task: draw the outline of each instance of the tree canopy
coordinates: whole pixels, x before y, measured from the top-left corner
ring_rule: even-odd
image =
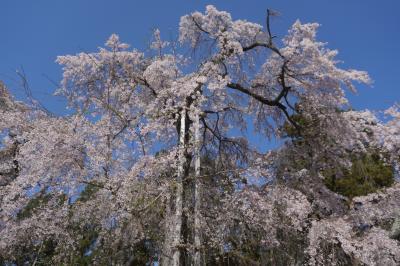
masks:
[[[149,51],[133,50],[114,33],[98,51],[57,57],[57,62],[63,67],[63,79],[56,94],[66,97],[74,112],[71,116],[59,117],[48,113],[35,102],[23,103],[17,101],[0,85],[0,131],[4,140],[0,153],[0,260],[3,264],[130,265],[145,265],[157,262],[163,265],[338,265],[358,264],[377,265],[399,265],[400,251],[396,226],[399,220],[400,188],[394,177],[398,170],[400,151],[400,111],[396,104],[383,114],[350,110],[345,91],[355,92],[357,83],[370,84],[367,72],[341,68],[336,52],[317,39],[318,24],[296,21],[280,41],[275,35],[270,21],[275,12],[268,10],[265,25],[233,18],[228,13],[207,5],[204,13],[196,12],[180,17],[178,42],[162,40],[160,31],[155,29]],[[285,144],[264,154],[251,145],[246,133],[249,124],[267,140],[280,137]]]

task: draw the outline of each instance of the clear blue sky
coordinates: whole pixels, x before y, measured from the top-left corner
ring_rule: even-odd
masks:
[[[180,16],[196,10],[203,11],[207,4],[213,4],[219,9],[229,11],[234,18],[240,18],[264,24],[266,9],[271,8],[279,11],[282,15],[273,21],[272,29],[279,36],[283,36],[291,24],[298,18],[303,22],[318,22],[322,24],[319,34],[319,40],[328,42],[330,48],[339,49],[339,59],[344,60],[344,66],[368,71],[374,81],[373,87],[360,87],[358,95],[350,97],[353,106],[358,109],[368,108],[380,110],[387,107],[396,101],[400,101],[400,34],[400,0],[337,0],[333,1],[323,0],[258,0],[203,1],[175,0],[143,1],[121,0],[0,0],[0,77],[19,97],[21,94],[15,81],[15,70],[21,66],[25,69],[33,94],[51,110],[60,114],[64,113],[64,102],[51,96],[55,87],[44,75],[59,83],[61,77],[61,68],[54,62],[57,55],[73,54],[83,51],[94,51],[103,44],[111,33],[118,33],[124,41],[139,49],[146,47],[153,28],[159,27],[163,36],[176,35]]]

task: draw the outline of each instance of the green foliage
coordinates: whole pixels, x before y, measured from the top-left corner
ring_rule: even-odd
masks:
[[[17,253],[14,257],[8,258],[0,256],[0,265],[34,265],[32,264],[39,265],[52,265],[53,263],[52,259],[55,254],[55,251],[57,244],[55,241],[50,238],[39,242],[33,246],[21,246]]]
[[[36,259],[36,265],[51,265],[52,261],[52,258],[55,254],[55,249],[57,245],[57,243],[50,239],[46,240],[45,240],[39,248]]]
[[[350,169],[346,169],[334,162],[331,158],[323,156],[324,152],[320,150],[321,155],[319,158],[321,165],[325,169],[319,169],[325,178],[325,184],[331,190],[337,193],[351,198],[372,193],[381,188],[389,186],[394,182],[394,172],[392,166],[386,163],[383,158],[385,156],[380,150],[371,150],[363,154],[354,154],[347,152],[343,155],[351,161],[352,165]],[[295,149],[298,149],[296,157],[288,156],[290,167],[295,170],[308,169],[313,159],[311,155],[307,156],[307,153],[312,151],[316,144],[315,140],[318,138],[323,145],[319,148],[328,147],[327,151],[336,145],[335,141],[323,135],[323,131],[319,123],[318,119],[306,118],[300,114],[291,115],[292,120],[301,127],[301,131],[296,130],[294,126],[288,122],[281,128],[283,135],[291,139]],[[299,157],[299,150],[303,151]]]
[[[90,225],[86,225],[82,228],[78,226],[72,229],[75,233],[81,235],[81,238],[78,243],[77,248],[77,253],[72,258],[70,265],[91,265],[94,257],[98,251],[93,245],[98,237],[98,230],[94,226]]]
[[[390,232],[390,236],[393,240],[394,239],[400,240],[400,216],[398,216],[394,221],[391,227]]]
[[[133,253],[130,257],[130,265],[149,265],[149,261],[153,261],[152,260],[154,256],[154,250],[152,250],[151,241],[152,240],[143,240],[136,244],[133,248]]]
[[[394,181],[394,172],[392,166],[386,163],[383,158],[385,156],[380,150],[371,150],[363,154],[353,154],[348,151],[342,155],[352,162],[351,169],[346,169],[336,163],[330,157],[324,158],[325,151],[319,150],[321,154],[318,159],[323,169],[319,169],[325,178],[325,185],[331,190],[337,193],[351,198],[372,193],[381,188],[392,185]],[[308,169],[313,159],[311,155],[313,148],[323,149],[328,146],[327,151],[337,145],[335,141],[325,135],[318,119],[307,118],[298,113],[291,116],[292,120],[302,128],[300,132],[291,124],[286,122],[281,129],[284,136],[291,139],[295,149],[298,149],[295,157],[288,156],[290,167],[295,170]],[[317,143],[323,144],[316,148]],[[336,111],[343,112],[341,109]],[[318,139],[319,142],[314,141]]]
[[[45,190],[41,190],[38,194],[37,196],[31,198],[25,207],[18,212],[17,214],[17,218],[18,220],[22,220],[31,216],[37,209],[45,206],[54,196],[54,194],[48,193],[45,192]],[[57,197],[57,203],[58,205],[62,205],[67,199],[67,195],[66,194],[62,194],[58,196]]]
[[[17,219],[20,220],[30,217],[34,212],[36,209],[46,204],[50,201],[51,197],[51,194],[47,194],[43,191],[41,192],[40,192],[39,196],[32,198],[28,203],[17,215]]]
[[[297,139],[301,137],[301,135],[298,129],[289,122],[285,121],[284,125],[280,128],[283,133],[284,137],[287,137],[293,139]],[[300,128],[305,129],[310,128],[313,124],[311,120],[307,119],[303,116],[300,114],[295,114],[291,115],[291,120],[299,126]]]
[[[376,153],[372,153],[368,154],[365,154],[359,158],[354,158],[352,161],[352,165],[350,169],[342,169],[342,176],[338,176],[338,169],[330,169],[324,171],[325,183],[329,189],[347,197],[351,198],[368,194],[377,191],[378,189],[392,185],[394,181],[394,174],[392,166],[384,162],[382,158]]]
[[[99,187],[91,184],[87,184],[89,185],[86,185],[84,190],[80,193],[79,198],[78,200],[84,202],[90,199],[99,189]]]

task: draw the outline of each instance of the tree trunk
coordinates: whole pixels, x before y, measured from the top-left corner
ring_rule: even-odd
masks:
[[[171,207],[172,203],[171,193],[169,193],[173,191],[169,191],[167,194],[165,202],[166,207],[165,224],[164,232],[165,232],[164,240],[161,257],[161,265],[171,265],[172,263],[172,247],[171,243],[173,242],[172,233],[173,235],[173,230],[172,228],[174,220],[174,216],[172,215],[172,211]]]
[[[201,202],[201,184],[199,179],[200,177],[200,143],[199,120],[199,116],[197,112],[196,112],[194,124],[195,150],[195,186],[194,190],[195,195],[194,218],[194,241],[195,251],[193,259],[194,266],[201,266],[201,231],[200,233],[201,225],[201,216],[200,212]]]
[[[185,118],[186,120],[186,110],[184,109],[181,114],[180,128],[179,141],[179,145],[180,149],[179,154],[178,170],[177,174],[176,187],[175,212],[175,216],[173,236],[173,249],[172,266],[179,266],[180,264],[181,251],[180,250],[182,226],[183,210],[183,187],[182,178],[184,173],[185,155],[184,157],[185,141],[185,137],[186,129],[185,127],[186,123]]]

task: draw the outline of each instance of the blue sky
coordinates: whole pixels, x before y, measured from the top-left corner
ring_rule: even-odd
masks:
[[[52,97],[55,87],[45,76],[57,82],[61,80],[61,68],[54,62],[57,55],[73,54],[84,51],[94,51],[103,44],[111,33],[118,33],[122,40],[139,49],[145,48],[154,28],[160,28],[163,37],[176,36],[180,16],[196,10],[203,11],[207,4],[213,4],[219,9],[229,11],[234,18],[245,19],[264,24],[266,9],[271,8],[279,11],[283,15],[273,20],[272,30],[280,37],[284,35],[291,24],[298,18],[303,22],[318,22],[322,24],[319,33],[319,40],[328,42],[328,46],[339,50],[338,58],[344,61],[343,67],[369,71],[374,83],[372,87],[361,86],[358,95],[350,95],[352,105],[357,109],[369,108],[379,110],[386,108],[396,101],[400,101],[400,91],[397,87],[400,83],[400,1],[394,0],[377,1],[369,0],[306,0],[302,1],[296,0],[199,1],[169,0],[160,1],[107,0],[1,0],[0,5],[0,32],[2,37],[0,43],[0,79],[4,81],[19,98],[23,94],[15,81],[17,77],[15,70],[22,66],[26,72],[33,94],[46,106],[55,113],[63,114],[65,105],[64,100]]]

